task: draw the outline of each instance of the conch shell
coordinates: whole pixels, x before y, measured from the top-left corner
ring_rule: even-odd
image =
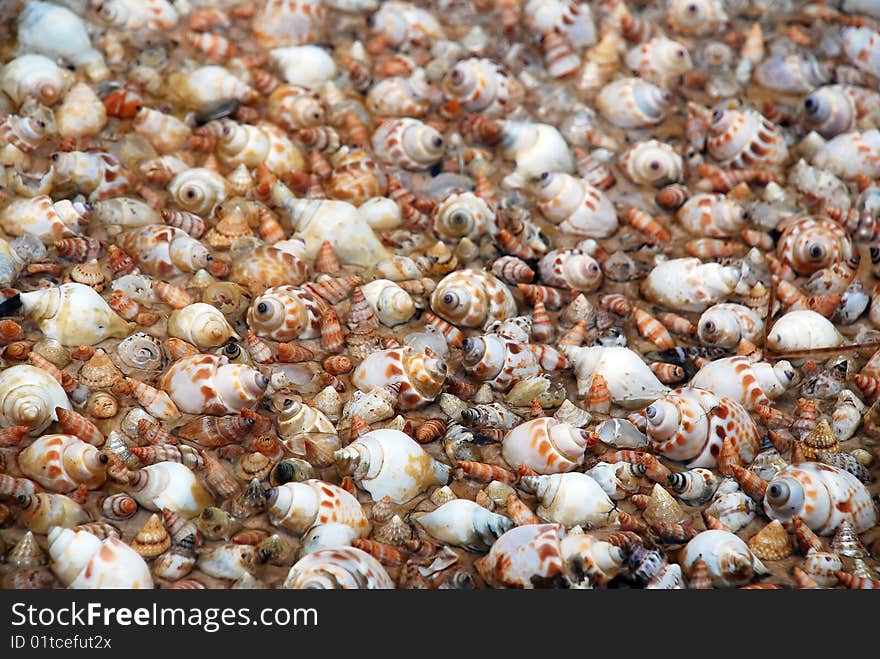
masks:
[[[595,375],[601,375],[605,380],[613,402],[626,407],[634,408],[657,399],[668,391],[638,354],[627,348],[598,346],[585,347],[563,346],[562,351],[570,361],[577,378],[578,394],[581,398],[587,395]]]
[[[237,413],[246,408],[252,409],[259,401],[269,385],[269,378],[246,364],[230,363],[225,356],[198,354],[177,360],[160,376],[157,382],[159,388],[167,392],[179,410],[184,413],[221,415]]]
[[[745,356],[734,356],[719,359],[706,363],[689,382],[690,386],[710,391],[719,396],[728,398],[737,402],[748,410],[753,410],[759,404],[769,404],[771,400],[781,396],[792,383],[796,373],[789,361],[782,360],[774,364],[767,362],[752,363]]]
[[[59,286],[20,294],[23,311],[38,325],[45,336],[57,340],[67,346],[94,345],[108,338],[124,338],[132,331],[133,325],[125,321],[114,312],[103,298],[92,288],[83,284],[70,283]]]
[[[562,474],[524,476],[521,480],[521,489],[535,493],[539,503],[537,514],[542,519],[560,524],[566,527],[578,526],[589,528],[617,526],[617,508],[598,483],[585,474],[578,472],[569,472]]]
[[[56,434],[41,437],[20,452],[17,457],[19,467],[24,475],[34,480],[44,487],[55,492],[65,493],[75,489],[80,485],[84,485],[90,489],[98,489],[106,480],[106,464],[109,458],[93,446],[72,435]]]
[[[720,302],[736,288],[741,278],[741,269],[731,266],[723,266],[718,263],[704,263],[697,258],[680,258],[664,261],[656,265],[642,284],[642,291],[646,298],[650,301],[676,311],[688,311],[701,312],[713,304]]]
[[[508,518],[489,511],[469,499],[455,499],[444,504],[432,512],[418,517],[417,522],[434,538],[442,542],[474,551],[486,551],[504,533],[514,527],[514,523]]]

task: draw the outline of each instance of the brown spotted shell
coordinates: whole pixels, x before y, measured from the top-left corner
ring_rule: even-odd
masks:
[[[852,241],[845,229],[835,222],[826,218],[799,217],[785,222],[780,228],[782,232],[777,244],[777,254],[779,259],[801,275],[808,275],[839,262],[849,260],[854,254]]]
[[[436,357],[430,357],[407,346],[374,352],[366,358],[352,374],[351,381],[358,388],[366,392],[398,384],[400,388],[397,397],[398,409],[413,409],[426,405],[439,395],[446,378],[447,369],[446,364]]]

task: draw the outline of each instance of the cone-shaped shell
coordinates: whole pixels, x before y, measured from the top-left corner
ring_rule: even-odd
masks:
[[[792,544],[785,529],[778,520],[773,520],[747,542],[754,555],[763,560],[781,560],[791,555],[793,548]]]
[[[868,554],[853,526],[850,522],[844,521],[840,525],[831,542],[831,550],[843,556],[854,558],[866,558]]]
[[[660,484],[655,484],[653,488],[649,502],[643,513],[643,517],[647,523],[655,527],[661,524],[679,524],[687,517],[684,511],[672,495],[664,488]]]
[[[133,549],[144,558],[148,560],[156,557],[168,550],[171,545],[171,538],[168,532],[165,528],[159,515],[153,513],[131,542],[131,548]]]
[[[6,556],[6,562],[10,565],[17,569],[34,569],[46,564],[46,558],[44,553],[36,541],[33,532],[27,531],[17,543],[13,547]]]

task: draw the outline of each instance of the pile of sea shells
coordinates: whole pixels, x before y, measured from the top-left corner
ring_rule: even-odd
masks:
[[[4,588],[880,588],[875,448],[880,432],[880,1],[844,0],[822,4],[791,0],[444,0],[0,0],[0,577]]]

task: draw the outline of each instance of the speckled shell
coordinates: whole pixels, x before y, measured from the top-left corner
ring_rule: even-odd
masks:
[[[311,479],[303,482],[289,482],[271,489],[267,494],[269,519],[273,524],[297,533],[305,533],[311,526],[333,523],[345,524],[353,529],[359,537],[368,537],[370,530],[370,525],[357,499],[342,488],[316,479]]]
[[[707,144],[708,153],[723,166],[730,166],[735,168],[772,167],[780,165],[788,159],[788,151],[781,133],[778,128],[756,110],[750,109],[741,110],[719,109],[713,112]]]
[[[45,336],[68,346],[93,345],[111,337],[122,338],[130,333],[132,326],[117,315],[97,292],[88,286],[76,283],[69,283],[56,287],[48,288],[21,294],[23,311],[38,325]]]
[[[326,9],[321,0],[268,0],[259,4],[251,23],[254,36],[265,48],[273,48],[285,46],[293,46],[316,42],[322,40],[326,13]]]
[[[752,580],[756,572],[765,572],[763,566],[757,558],[753,556],[746,543],[732,533],[719,530],[708,530],[700,533],[687,543],[681,563],[686,577],[690,578],[696,561],[700,559],[706,562],[714,586],[720,588],[729,588],[745,585]]]
[[[144,559],[134,550],[119,539],[111,537],[103,540],[88,532],[55,527],[48,533],[49,553],[52,560],[51,569],[63,584],[72,589],[153,589],[152,575]]]
[[[764,511],[772,519],[778,519],[789,529],[793,516],[799,516],[816,533],[827,536],[833,535],[842,522],[849,521],[859,534],[877,524],[877,512],[868,490],[855,476],[839,468],[816,462],[807,462],[785,467],[769,482],[764,499]]]
[[[880,131],[873,129],[861,133],[853,132],[840,134],[820,146],[812,156],[811,163],[816,166],[844,179],[855,179],[859,174],[875,179],[880,177]]]
[[[728,18],[724,10],[722,0],[669,0],[666,21],[669,28],[676,32],[691,36],[703,36],[715,33],[727,22]]]
[[[413,171],[424,170],[441,160],[444,154],[444,141],[442,135],[435,129],[416,119],[404,117],[385,120],[373,133],[371,140],[373,151],[380,160],[386,164]]]
[[[601,346],[581,347],[563,346],[562,351],[569,359],[576,376],[579,397],[584,397],[588,394],[594,375],[601,375],[606,381],[609,393],[614,403],[627,407],[638,407],[655,400],[668,391],[638,354],[624,347],[609,347]]]
[[[268,378],[249,366],[230,362],[226,357],[215,355],[196,355],[176,360],[157,380],[158,387],[168,393],[181,412],[192,414],[202,414],[221,415],[237,413],[246,408],[252,409],[260,400],[268,385]]]
[[[38,53],[53,59],[65,60],[76,67],[82,67],[89,78],[94,81],[104,80],[111,75],[100,52],[92,47],[85,23],[82,19],[67,8],[42,1],[29,3],[20,14],[18,18],[18,47],[23,52]]]
[[[432,512],[418,518],[417,523],[424,528],[430,536],[442,542],[474,551],[484,551],[490,548],[499,536],[512,528],[514,524],[510,519],[489,511],[469,499],[455,499],[444,504]]]
[[[495,223],[495,214],[485,201],[473,193],[469,192],[451,194],[439,206],[433,220],[433,227],[436,234],[443,240],[457,240],[466,237],[472,240],[477,240],[486,233],[490,225]]]
[[[366,299],[373,308],[380,322],[388,327],[392,327],[406,322],[415,314],[416,308],[413,299],[408,293],[395,283],[386,279],[377,279],[360,287]]]
[[[584,528],[615,526],[617,521],[617,510],[615,505],[596,482],[585,474],[578,472],[534,476],[525,476],[520,480],[527,491],[534,491],[539,504],[536,513],[542,519],[569,527],[578,525]]]
[[[212,496],[193,472],[181,463],[173,462],[161,462],[139,470],[132,475],[128,492],[142,507],[154,511],[160,511],[167,508],[184,517],[190,519],[200,514],[203,509],[213,504]]]
[[[734,348],[743,340],[758,342],[763,335],[764,325],[762,317],[754,310],[742,305],[730,303],[720,303],[712,306],[702,314],[698,323],[698,336],[703,345],[712,345],[727,348]]]
[[[657,187],[661,187],[673,182],[679,182],[683,180],[683,161],[680,155],[668,144],[654,140],[645,140],[637,143],[624,152],[620,159],[620,167],[629,179],[638,184]]]
[[[395,503],[405,503],[434,485],[445,485],[450,479],[450,468],[434,459],[418,444],[403,432],[391,429],[383,429],[369,432],[347,446],[334,452],[334,460],[340,473],[351,475],[357,486],[369,492],[373,500],[378,501],[387,495]]]
[[[209,304],[199,302],[188,305],[182,309],[177,309],[171,312],[168,318],[167,328],[168,336],[178,338],[188,342],[202,349],[217,347],[224,344],[231,338],[240,339],[240,337],[227,321],[223,314],[215,307]]]
[[[557,172],[572,173],[576,170],[574,160],[566,142],[559,131],[549,124],[515,121],[501,121],[501,147],[505,157],[516,162],[516,171],[504,178],[502,184],[512,188],[521,188],[534,178],[540,176],[545,172]]]
[[[738,403],[728,398],[720,397],[709,391],[685,386],[673,391],[656,401],[646,409],[648,439],[655,451],[672,460],[688,461],[688,468],[710,468],[715,466],[723,441],[729,438],[745,464],[749,464],[757,454],[760,444],[760,433],[746,410]]]
[[[89,85],[81,82],[74,85],[65,96],[63,101],[55,113],[55,119],[59,134],[63,137],[79,137],[98,134],[107,122],[106,109],[101,101]]]
[[[671,100],[670,93],[653,84],[639,78],[622,78],[604,86],[597,96],[595,103],[600,113],[607,121],[621,128],[635,128],[651,126],[662,122]]]
[[[23,474],[39,483],[48,490],[60,493],[65,493],[75,489],[81,484],[91,489],[98,489],[106,480],[106,458],[93,446],[72,435],[57,434],[42,436],[19,453],[17,457],[17,462]]]
[[[505,111],[509,103],[517,99],[521,94],[519,83],[503,68],[490,59],[471,58],[457,63],[445,76],[442,83],[442,89],[447,98],[455,99],[463,110],[470,112],[478,112],[487,116],[497,115]]]
[[[305,556],[292,566],[282,587],[287,589],[395,589],[394,583],[380,562],[364,551],[351,547],[339,547],[330,549],[321,549]]]
[[[555,250],[543,256],[538,265],[541,275],[542,281],[545,285],[571,289],[584,292],[591,292],[599,288],[602,282],[602,270],[598,262],[591,256],[576,250]]]
[[[61,68],[50,59],[42,55],[34,54],[25,54],[13,59],[0,69],[0,88],[16,105],[20,105],[29,97],[34,97],[47,106],[52,106],[60,100],[69,82],[69,78]]]
[[[262,245],[237,257],[232,263],[230,269],[229,280],[248,288],[255,287],[261,292],[270,287],[278,287],[286,284],[291,285],[299,285],[306,281],[309,269],[303,255],[297,254],[291,250],[268,245]]]
[[[149,225],[125,232],[118,237],[118,243],[136,262],[147,274],[166,279],[185,272],[194,272],[207,266],[210,254],[207,248],[184,231],[170,226]]]
[[[287,131],[293,131],[304,128],[319,126],[324,122],[325,113],[319,95],[304,86],[286,84],[288,85],[281,85],[270,94],[267,103],[267,118]]]
[[[748,410],[753,410],[758,404],[767,404],[784,393],[791,384],[795,376],[795,370],[789,362],[784,360],[778,362],[774,365],[767,362],[751,363],[745,356],[734,356],[711,361],[704,365],[690,381],[690,386],[710,391],[719,396],[732,399]]]
[[[831,220],[824,218],[803,217],[792,221],[786,221],[781,235],[777,243],[777,255],[782,262],[788,264],[800,275],[808,275],[839,262],[848,260],[853,256],[854,250],[851,238],[842,226]]]
[[[559,225],[560,231],[586,237],[601,238],[610,236],[617,230],[618,224],[617,215],[613,205],[603,192],[583,179],[561,172],[545,172],[540,176],[535,189],[539,209],[547,219]]]
[[[575,49],[581,49],[596,42],[597,34],[589,4],[584,2],[579,3],[571,0],[529,0],[524,4],[522,20],[525,26],[534,34],[540,36],[552,31],[557,31],[564,35]]]
[[[485,382],[498,391],[507,391],[517,383],[527,378],[538,375],[539,371],[537,360],[527,344],[518,340],[492,333],[481,337],[470,337],[463,340],[462,349],[464,353],[463,363],[466,373],[477,380]]]
[[[723,238],[739,235],[748,223],[748,213],[742,206],[724,195],[716,194],[699,194],[690,198],[679,210],[677,214],[678,220],[689,233],[700,236]]]
[[[386,178],[380,167],[366,150],[358,148],[341,148],[330,158],[330,163],[333,168],[330,175],[324,183],[325,192],[329,198],[345,201],[359,207],[359,214],[373,227],[365,208],[370,201],[379,198],[385,192],[387,183]]]
[[[777,320],[767,334],[766,344],[768,348],[778,351],[794,350],[794,351],[837,346],[842,344],[844,339],[831,322],[823,316],[815,312],[807,310],[789,311]]]
[[[406,52],[416,47],[427,47],[433,40],[444,37],[444,31],[435,17],[428,11],[407,2],[390,1],[381,3],[379,10],[372,17],[372,31],[383,39],[388,45]]]
[[[504,438],[502,446],[502,454],[506,462],[513,467],[525,466],[541,474],[560,473],[570,471],[583,463],[588,436],[586,432],[565,423],[561,423],[549,417],[542,417],[521,424],[509,432]]]
[[[223,102],[237,100],[243,103],[253,102],[259,95],[255,90],[235,76],[222,66],[208,65],[196,69],[188,73],[172,73],[168,78],[168,87],[177,98],[183,103],[197,111],[205,111]]]
[[[248,327],[260,337],[281,341],[316,338],[320,335],[320,320],[326,307],[326,303],[308,291],[292,286],[278,286],[269,289],[253,300],[247,314]]]
[[[402,410],[413,409],[427,405],[439,395],[445,380],[447,369],[446,364],[437,358],[428,356],[408,346],[373,352],[357,367],[351,377],[352,384],[359,389],[367,392],[390,385],[401,384],[397,400],[397,408]]]
[[[227,194],[227,182],[223,177],[213,170],[206,168],[191,168],[174,176],[168,184],[167,189],[172,200],[184,210],[203,216],[209,216],[217,205],[225,199]]]
[[[740,280],[741,274],[738,268],[717,263],[702,263],[698,258],[679,258],[661,262],[654,267],[642,284],[642,292],[648,300],[676,311],[690,311],[701,312],[713,304],[720,302],[735,289]]]
[[[565,535],[563,528],[557,524],[531,524],[512,528],[494,542],[488,554],[475,562],[475,567],[483,580],[495,587],[503,587],[533,589],[534,580],[549,580],[562,576],[565,567],[560,549],[560,543]]]
[[[869,27],[843,27],[840,34],[844,50],[846,55],[854,66],[876,77],[880,76],[880,39],[875,31]]]
[[[466,269],[450,273],[439,282],[431,297],[431,309],[440,317],[460,327],[481,327],[492,321],[505,319],[516,315],[516,304],[510,291],[504,283],[493,275],[487,272]]]
[[[8,236],[19,236],[29,233],[39,237],[45,244],[51,244],[60,239],[77,235],[78,225],[84,214],[79,212],[68,200],[62,200],[53,203],[50,197],[41,195],[30,198],[13,198],[0,212],[0,226]]]

